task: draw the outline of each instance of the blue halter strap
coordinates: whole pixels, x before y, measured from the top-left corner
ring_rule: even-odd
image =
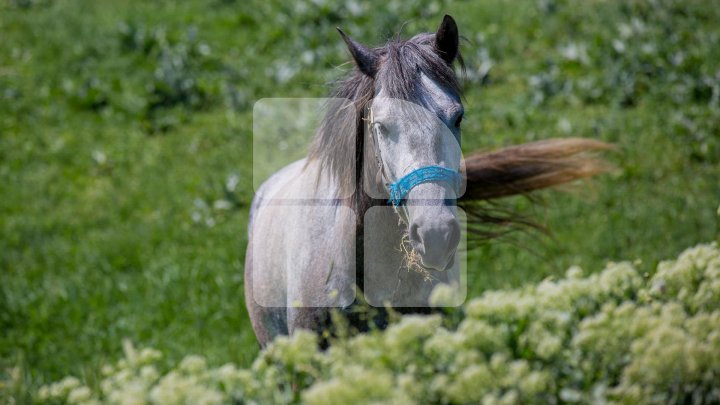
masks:
[[[400,206],[402,202],[407,196],[411,189],[421,184],[429,182],[442,182],[450,184],[455,190],[459,189],[460,183],[462,178],[459,172],[446,168],[438,166],[425,166],[412,171],[395,182],[389,185],[390,191],[390,198],[387,202],[395,206]]]

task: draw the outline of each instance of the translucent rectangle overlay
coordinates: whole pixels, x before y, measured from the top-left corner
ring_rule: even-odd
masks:
[[[252,295],[256,304],[265,307],[344,307],[350,305],[355,298],[356,250],[356,215],[350,208],[330,204],[278,204],[271,201],[264,201],[255,207],[251,227],[250,262],[252,266]]]
[[[394,98],[380,97],[373,100],[371,111],[366,119],[365,142],[365,168],[366,172],[364,190],[369,197],[380,199],[389,199],[388,187],[389,183],[396,183],[404,177],[419,169],[426,167],[438,166],[461,174],[457,184],[441,183],[453,191],[445,198],[460,198],[466,190],[465,164],[461,148],[458,128],[450,128],[437,114],[426,107],[410,101]],[[413,197],[412,189],[404,198]]]
[[[377,206],[369,209],[364,216],[364,298],[371,306],[382,307],[389,305],[395,307],[455,307],[461,305],[467,297],[467,249],[466,214],[460,207],[445,207],[455,212],[455,217],[460,227],[460,237],[454,254],[448,263],[448,267],[442,271],[426,268],[409,242],[408,225],[398,222],[398,214],[392,206]],[[437,209],[437,205],[430,205],[428,215],[433,215],[432,210]],[[422,215],[421,208],[415,213]]]
[[[270,178],[287,183],[272,196],[275,200],[332,199],[346,198],[355,192],[355,161],[357,116],[354,105],[350,100],[339,98],[266,98],[256,101],[253,110],[253,185],[255,192]],[[307,157],[314,141],[318,143],[317,153]]]

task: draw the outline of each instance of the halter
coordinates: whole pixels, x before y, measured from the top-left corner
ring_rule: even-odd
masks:
[[[431,165],[418,168],[411,171],[396,181],[391,183],[389,181],[384,183],[389,189],[390,197],[387,203],[397,209],[402,206],[407,196],[414,187],[428,182],[445,183],[449,184],[454,190],[458,190],[462,181],[462,175],[457,171],[443,167]],[[375,155],[379,168],[378,177],[382,176],[384,179],[389,180],[385,172],[378,140],[374,138],[375,144]],[[372,126],[374,121],[373,116],[372,109],[368,108],[369,112],[369,128],[371,136],[375,137]]]
[[[410,172],[395,182],[389,185],[390,191],[390,198],[387,203],[397,206],[401,205],[405,198],[413,188],[421,184],[429,182],[442,182],[450,184],[455,191],[460,188],[461,176],[457,171],[438,166],[424,166]]]

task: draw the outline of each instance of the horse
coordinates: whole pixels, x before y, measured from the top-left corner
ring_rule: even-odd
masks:
[[[355,64],[351,72],[338,82],[306,156],[275,173],[257,189],[251,205],[245,266],[245,301],[257,339],[262,348],[275,337],[306,328],[326,336],[332,325],[332,311],[345,314],[351,325],[366,330],[368,319],[352,318],[353,308],[363,305],[405,313],[431,311],[430,296],[438,285],[459,285],[458,247],[467,235],[495,237],[485,224],[513,224],[512,216],[497,216],[482,203],[501,197],[522,194],[596,175],[606,170],[604,163],[591,154],[611,147],[603,142],[576,138],[548,140],[511,147],[493,152],[476,152],[464,159],[461,152],[461,124],[464,118],[461,89],[455,65],[462,65],[457,23],[446,14],[435,33],[422,33],[405,40],[396,38],[377,48],[366,47],[337,28]]]

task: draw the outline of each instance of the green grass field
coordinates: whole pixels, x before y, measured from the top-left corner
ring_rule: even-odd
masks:
[[[562,273],[572,264],[596,271],[609,261],[643,259],[639,266],[650,273],[658,261],[675,256],[687,246],[718,239],[720,192],[720,11],[711,1],[680,0],[416,2],[382,1],[336,5],[330,1],[124,1],[1,0],[0,13],[0,401],[13,371],[28,389],[72,373],[93,382],[101,366],[120,357],[122,339],[163,350],[170,365],[189,353],[202,354],[215,366],[228,361],[247,366],[259,352],[243,304],[243,268],[248,207],[252,196],[252,106],[264,97],[321,97],[329,92],[329,83],[349,69],[347,53],[334,28],[339,25],[362,43],[381,44],[404,24],[403,36],[434,29],[446,12],[458,20],[466,64],[464,150],[489,149],[551,137],[580,136],[614,143],[619,150],[607,156],[618,170],[567,192],[542,192],[543,205],[532,207],[522,198],[506,203],[533,216],[553,231],[549,237],[532,232],[485,244],[469,255],[470,296],[489,289],[518,286]]]

